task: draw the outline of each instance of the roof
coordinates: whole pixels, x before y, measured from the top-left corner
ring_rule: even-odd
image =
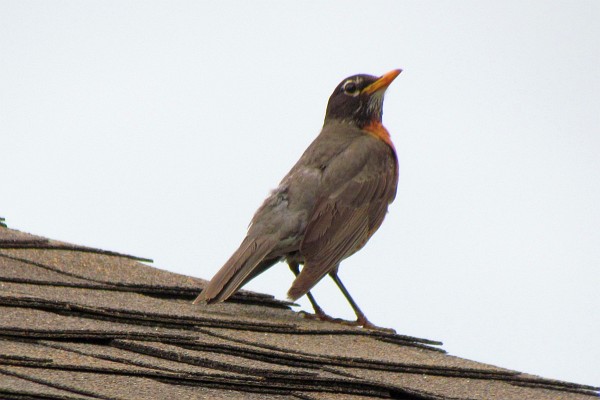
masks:
[[[543,378],[452,356],[445,353],[438,342],[384,332],[372,331],[304,318],[302,313],[292,311],[289,304],[267,295],[241,291],[225,303],[210,306],[192,305],[191,301],[207,281],[150,267],[141,258],[56,241],[6,228],[0,221],[0,397],[4,399],[157,399],[161,398],[210,399],[357,399],[378,398],[413,399],[563,399],[589,399],[598,397],[598,388]]]

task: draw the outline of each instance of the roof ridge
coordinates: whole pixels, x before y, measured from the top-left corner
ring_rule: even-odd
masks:
[[[5,223],[3,223],[4,219],[0,217],[0,249],[37,249],[58,250],[77,251],[94,253],[129,258],[137,261],[153,263],[152,259],[130,255],[113,251],[78,245],[50,239],[40,236],[31,234],[7,227]]]

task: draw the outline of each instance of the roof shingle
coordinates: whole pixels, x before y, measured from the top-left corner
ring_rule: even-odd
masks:
[[[598,388],[546,379],[447,355],[435,341],[361,329],[304,318],[289,308],[290,304],[265,295],[242,291],[228,302],[209,307],[192,305],[191,300],[207,281],[153,268],[140,262],[148,260],[127,255],[59,242],[6,228],[0,224],[0,397],[11,399],[35,398],[52,399],[153,399],[164,398],[198,399],[245,398],[353,399],[380,398],[413,399],[589,399],[598,397]]]

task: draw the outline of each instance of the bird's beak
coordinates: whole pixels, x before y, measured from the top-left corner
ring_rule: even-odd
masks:
[[[392,82],[402,71],[401,69],[395,69],[383,75],[378,79],[367,87],[363,89],[362,93],[365,93],[369,95],[381,90],[385,91]]]

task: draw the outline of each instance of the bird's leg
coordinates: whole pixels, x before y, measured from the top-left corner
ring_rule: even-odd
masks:
[[[320,307],[311,293],[310,291],[305,294],[309,300],[317,318],[323,320],[333,321],[334,319],[325,313],[321,307]],[[299,263],[292,261],[288,261],[289,268],[293,272],[296,277],[300,274]]]
[[[329,274],[338,287],[341,291],[353,309],[357,317],[357,325],[365,326],[364,324],[372,325],[368,320],[365,315],[353,299],[348,291],[340,279],[337,274],[337,268]]]
[[[393,329],[379,327],[371,323],[353,299],[348,291],[340,279],[337,274],[337,267],[329,273],[330,276],[336,284],[353,309],[357,317],[356,325],[369,329],[388,331],[396,333]]]

